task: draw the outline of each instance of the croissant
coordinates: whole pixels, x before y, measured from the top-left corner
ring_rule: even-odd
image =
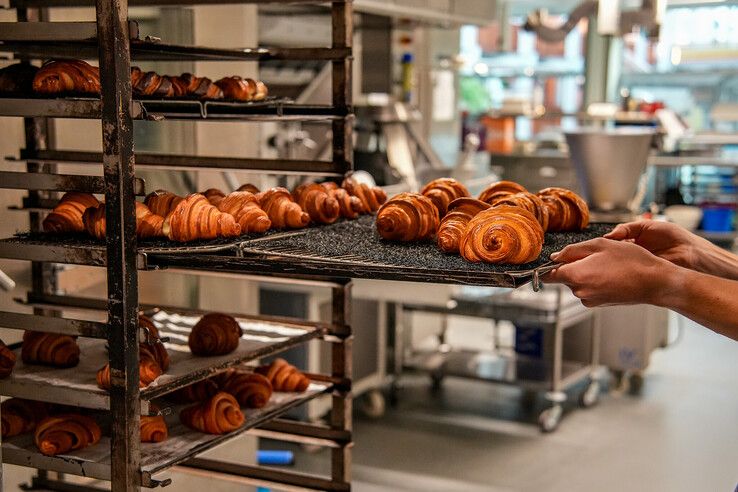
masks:
[[[152,416],[146,415],[141,415],[140,424],[140,441],[146,443],[155,443],[165,441],[168,437],[168,429],[163,416],[159,415]],[[150,405],[150,410],[154,412],[158,411],[158,408],[154,405]]]
[[[441,220],[437,236],[438,245],[441,251],[458,253],[461,239],[468,224],[472,218],[482,211],[491,208],[489,204],[473,198],[467,197],[455,199],[448,206],[447,214]]]
[[[310,217],[298,204],[294,202],[291,195],[287,189],[279,187],[275,187],[260,193],[256,195],[261,207],[268,215],[272,223],[272,227],[279,229],[283,229],[290,228],[294,229],[306,227],[309,223]]]
[[[421,190],[421,194],[431,199],[431,200],[438,210],[441,219],[446,215],[449,204],[455,199],[470,196],[467,188],[458,181],[452,178],[440,178],[430,182]]]
[[[16,362],[16,356],[14,352],[8,347],[5,344],[1,339],[0,341],[0,379],[8,378],[12,372]]]
[[[139,388],[145,388],[163,373],[162,369],[155,357],[151,352],[144,348],[145,344],[140,344],[139,361]],[[107,390],[111,389],[111,382],[110,365],[107,364],[97,371],[96,379],[98,387]]]
[[[381,205],[385,203],[387,199],[386,193],[380,187],[370,187],[366,184],[360,183],[349,177],[344,180],[341,186],[343,188],[351,195],[359,198],[362,204],[362,213],[366,214],[376,212]]]
[[[293,196],[298,205],[308,214],[313,222],[321,224],[332,224],[339,218],[341,211],[339,203],[323,186],[315,183],[309,183],[298,186],[293,192]]]
[[[304,392],[310,386],[310,379],[301,372],[295,367],[283,359],[277,358],[271,364],[262,366],[256,369],[256,373],[260,374],[266,377],[271,384],[274,391],[285,392]]]
[[[33,79],[33,90],[38,93],[49,94],[71,93],[99,95],[101,91],[99,68],[93,66],[82,60],[65,60],[63,61],[49,61],[40,68]]]
[[[231,316],[220,313],[208,313],[203,316],[195,325],[189,335],[188,342],[191,352],[195,355],[204,356],[225,355],[231,353],[238,347],[242,331],[240,326],[236,319]]]
[[[544,238],[544,231],[535,216],[526,210],[518,207],[499,206],[485,210],[477,214],[469,223],[461,240],[460,247],[461,256],[472,262],[523,264],[531,262],[538,258],[542,249]]]
[[[139,344],[139,348],[158,363],[163,373],[166,372],[170,365],[170,358],[165,346],[161,341],[158,330],[150,319],[143,315],[139,315],[138,320],[139,329],[144,328],[149,332],[147,338]]]
[[[17,398],[12,398],[1,402],[0,407],[1,435],[3,439],[30,432],[34,430],[39,422],[48,416],[49,408],[47,404],[43,402],[36,401]]]
[[[516,206],[527,210],[534,215],[541,225],[544,231],[548,230],[549,214],[548,209],[540,198],[536,195],[529,192],[520,192],[502,197],[492,197],[488,203],[495,207],[500,206]]]
[[[377,214],[376,224],[378,232],[384,239],[405,242],[431,239],[437,232],[439,225],[439,216],[438,211],[429,198],[417,193],[401,193],[382,205]]]
[[[162,229],[170,240],[183,242],[201,239],[214,239],[218,237],[235,237],[241,234],[241,229],[232,215],[220,211],[215,207],[201,194],[192,194],[178,204],[164,221]]]
[[[170,394],[170,399],[176,403],[184,403],[201,402],[215,395],[219,389],[218,385],[212,377],[186,386]]]
[[[260,192],[259,188],[252,184],[248,183],[242,185],[235,191],[246,191],[256,195]]]
[[[511,194],[528,191],[521,185],[511,181],[503,181],[505,180],[493,183],[485,188],[479,195],[479,200],[489,203],[492,198],[497,198]],[[494,196],[499,193],[501,193],[501,195]]]
[[[363,208],[362,202],[358,197],[352,196],[343,188],[337,188],[329,191],[331,196],[338,201],[341,216],[348,219],[356,219],[359,215]]]
[[[219,204],[226,196],[224,192],[216,188],[210,188],[200,194],[204,195],[212,205],[217,207]]]
[[[272,386],[269,380],[265,376],[255,373],[239,371],[232,369],[218,376],[220,389],[232,395],[238,402],[242,406],[248,408],[263,408],[268,402],[272,393]]]
[[[101,203],[93,195],[85,193],[73,192],[67,192],[62,197],[57,205],[49,215],[43,220],[43,227],[44,231],[54,233],[77,232],[83,232],[85,228],[83,221],[83,215],[86,209],[92,207],[96,207]]]
[[[69,413],[48,417],[44,419],[37,425],[34,438],[36,445],[42,454],[49,456],[66,453],[70,451],[81,449],[95,444],[101,439],[101,429],[93,418],[78,414]]]
[[[140,96],[173,97],[174,93],[174,87],[170,78],[166,76],[162,76],[153,71],[145,72],[135,66],[131,66],[131,80],[133,95]]]
[[[241,228],[241,234],[252,233],[262,233],[268,230],[271,226],[272,222],[266,212],[262,210],[255,195],[247,191],[236,191],[228,195],[218,203],[218,209],[222,212],[231,214]]]
[[[38,67],[27,63],[17,63],[0,69],[0,93],[17,94],[28,94],[32,92],[33,86],[33,81],[39,69]]]
[[[214,83],[223,91],[224,98],[228,99],[245,102],[265,99],[268,94],[267,86],[261,82],[248,78],[243,78],[239,76],[231,76],[220,79]]]
[[[585,229],[589,223],[589,209],[585,201],[577,194],[569,190],[561,188],[552,187],[541,190],[538,194],[548,211],[549,220],[547,230],[552,232],[563,231],[576,231]]]
[[[72,336],[49,333],[36,332],[28,330],[24,332],[21,354],[22,361],[27,364],[39,364],[62,368],[67,368],[76,366],[79,362],[80,350],[75,340]]]
[[[154,214],[163,217],[168,216],[184,198],[164,190],[156,190],[145,197],[144,203],[150,210]]]
[[[196,97],[200,99],[223,99],[223,92],[212,80],[206,77],[197,77],[190,73],[184,73],[179,76],[170,78],[174,89],[174,95],[180,97],[187,96]]]
[[[137,228],[136,232],[139,239],[163,236],[162,228],[164,219],[161,216],[153,214],[145,204],[136,201],[136,216]],[[82,218],[85,228],[90,235],[98,239],[104,239],[106,235],[106,211],[105,204],[101,203],[98,207],[89,207],[84,213]]]
[[[238,403],[233,396],[225,392],[219,392],[211,398],[199,404],[183,409],[180,413],[180,421],[186,426],[198,431],[210,434],[224,434],[236,430],[244,423],[245,419],[244,415],[241,410]]]

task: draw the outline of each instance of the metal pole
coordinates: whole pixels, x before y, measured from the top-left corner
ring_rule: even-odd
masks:
[[[349,172],[353,167],[353,144],[352,133],[353,117],[349,114],[352,110],[352,88],[351,84],[352,58],[333,61],[332,88],[332,103],[335,109],[339,110],[347,116],[332,121],[333,145],[333,162],[342,164],[343,172]],[[351,1],[344,2],[333,2],[332,7],[332,48],[338,48],[353,47],[353,9]]]
[[[332,334],[340,339],[331,344],[332,354],[332,377],[350,381],[352,374],[352,330],[350,325],[351,313],[351,281],[332,287]],[[332,405],[330,419],[331,428],[335,430],[352,431],[352,398],[350,386],[336,388],[332,395]],[[342,444],[336,448],[331,449],[331,477],[334,482],[345,484],[350,484],[351,478],[351,450],[352,442]]]
[[[140,481],[139,390],[138,342],[137,337],[138,285],[136,266],[136,236],[134,180],[133,125],[131,116],[130,43],[129,38],[127,0],[96,0],[96,6],[102,98],[103,160],[105,183],[107,251],[109,347],[111,374],[111,479],[113,492],[125,492],[138,490]]]

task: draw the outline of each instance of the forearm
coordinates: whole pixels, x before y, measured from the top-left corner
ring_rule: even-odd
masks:
[[[734,280],[738,280],[738,256],[703,239],[697,247],[695,268],[697,271],[720,277]]]
[[[654,295],[652,303],[675,311],[716,332],[738,341],[738,281],[718,277],[675,266],[664,277],[664,284]]]

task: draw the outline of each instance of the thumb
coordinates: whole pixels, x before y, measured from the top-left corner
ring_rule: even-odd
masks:
[[[646,225],[646,221],[640,221],[636,222],[632,222],[618,225],[610,232],[603,236],[608,239],[617,240],[621,240],[636,239],[641,233]]]
[[[584,242],[570,245],[561,250],[560,252],[554,253],[550,256],[551,260],[561,263],[569,263],[583,259],[600,250],[603,242],[608,240],[600,238]]]

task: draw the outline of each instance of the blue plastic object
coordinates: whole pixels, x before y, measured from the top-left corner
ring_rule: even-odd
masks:
[[[726,206],[725,207],[715,206],[703,207],[702,229],[705,231],[716,232],[728,232],[733,230],[733,225],[735,218],[735,208]]]
[[[267,465],[286,466],[294,464],[294,454],[292,451],[272,450],[259,450],[257,453],[257,461],[259,465]]]
[[[519,354],[539,358],[543,357],[544,341],[544,332],[542,328],[538,327],[527,327],[515,325],[515,352]]]

